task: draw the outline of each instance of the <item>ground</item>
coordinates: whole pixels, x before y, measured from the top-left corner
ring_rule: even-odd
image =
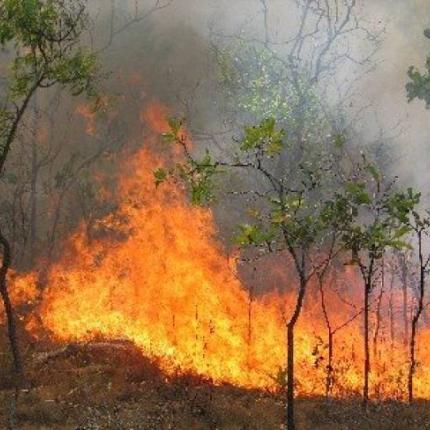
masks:
[[[190,376],[166,377],[154,362],[147,359],[135,348],[126,342],[101,342],[84,345],[55,346],[45,347],[49,353],[33,348],[28,349],[26,355],[26,383],[19,395],[16,414],[17,428],[24,430],[60,429],[81,430],[99,429],[128,430],[147,429],[204,430],[209,429],[248,430],[282,430],[284,396],[264,392],[239,389],[231,386],[216,386],[208,381]],[[297,400],[297,430],[396,429],[401,430],[430,429],[430,403],[419,402],[413,406],[394,402],[373,404],[367,415],[362,413],[358,399],[331,400],[315,398]],[[7,428],[7,416],[13,392],[10,378],[5,370],[6,360],[4,351],[0,381],[0,429]]]

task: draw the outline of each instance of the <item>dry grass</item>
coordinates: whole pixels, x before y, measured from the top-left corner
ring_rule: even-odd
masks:
[[[63,429],[84,430],[97,429],[154,429],[197,430],[216,429],[239,430],[278,430],[282,428],[283,414],[283,397],[262,392],[242,390],[231,386],[215,386],[209,382],[192,376],[184,376],[167,379],[154,362],[143,357],[131,344],[112,345],[105,344],[97,346],[77,346],[55,355],[49,359],[33,351],[27,353],[27,389],[20,392],[17,413],[18,429]],[[427,402],[417,403],[413,407],[392,402],[372,405],[367,414],[362,413],[357,399],[327,402],[323,399],[299,399],[297,406],[298,429],[344,430],[395,429],[401,430],[430,429],[430,408]],[[5,371],[0,376],[0,428],[6,428],[7,408],[11,394],[10,381]],[[4,370],[7,363],[6,354],[1,354],[0,365]]]

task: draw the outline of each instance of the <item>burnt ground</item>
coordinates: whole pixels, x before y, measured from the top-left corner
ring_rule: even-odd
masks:
[[[138,350],[126,342],[110,343],[99,342],[87,345],[70,345],[64,348],[45,345],[44,352],[30,347],[26,353],[26,383],[19,395],[16,413],[17,429],[72,429],[76,430],[103,429],[157,429],[193,430],[220,429],[238,430],[243,429],[270,430],[283,428],[283,396],[263,392],[244,390],[229,386],[216,386],[205,380],[191,376],[166,377],[155,363],[142,356]],[[358,399],[328,402],[323,399],[297,399],[297,426],[299,430],[306,429],[362,429],[393,430],[430,429],[430,404],[425,402],[418,403],[411,407],[402,403],[389,402],[372,405],[367,415],[362,413]],[[10,399],[13,394],[10,377],[4,366],[8,365],[3,343],[1,351],[0,400],[0,429],[6,428]]]

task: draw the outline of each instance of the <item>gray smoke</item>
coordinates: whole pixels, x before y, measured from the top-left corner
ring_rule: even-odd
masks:
[[[185,110],[195,123],[195,128],[203,132],[220,127],[214,117],[214,100],[218,99],[213,93],[214,67],[211,46],[214,36],[221,35],[221,42],[227,44],[229,37],[238,36],[250,40],[264,40],[265,34],[263,4],[260,0],[215,1],[211,0],[175,0],[167,7],[154,13],[147,19],[133,25],[117,36],[107,52],[107,62],[114,70],[120,68],[122,64],[133,65],[144,74],[151,93],[176,104],[177,110]],[[356,113],[361,112],[354,121],[363,144],[380,141],[389,146],[393,161],[392,172],[406,182],[411,182],[425,191],[430,175],[427,165],[430,157],[427,147],[430,114],[420,102],[407,103],[404,86],[407,81],[407,71],[410,65],[422,66],[430,49],[430,42],[422,33],[430,23],[430,3],[425,0],[357,0],[357,7],[363,26],[376,31],[384,30],[381,35],[382,42],[376,55],[372,60],[375,68],[370,72],[353,63],[339,70],[340,79],[347,75],[363,73],[351,101],[350,112],[353,118]],[[270,39],[281,42],[288,39],[297,28],[298,18],[294,0],[267,0],[267,26]],[[121,14],[128,13],[130,17],[135,13],[136,1],[117,2],[116,20],[121,23]],[[366,51],[370,47],[361,39],[349,41],[356,49]],[[105,7],[100,15],[109,22],[109,11]],[[137,2],[142,7],[149,8],[152,2]],[[94,11],[99,10],[94,1]],[[280,52],[283,46],[279,43]]]

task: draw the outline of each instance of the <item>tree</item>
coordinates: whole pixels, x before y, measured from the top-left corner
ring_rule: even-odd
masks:
[[[259,0],[262,26],[261,36],[253,29],[250,37],[242,27],[238,34],[225,34],[212,28],[212,35],[219,72],[219,93],[224,95],[226,114],[224,122],[234,127],[236,121],[241,128],[244,123],[258,123],[269,116],[275,118],[279,126],[288,131],[289,138],[302,142],[314,140],[314,136],[325,132],[335,124],[338,131],[350,130],[352,124],[357,122],[358,118],[347,118],[345,106],[350,106],[356,83],[372,68],[372,58],[379,47],[380,33],[367,27],[362,18],[356,0],[330,0],[322,2],[315,0],[301,0],[273,6],[265,0]],[[271,18],[275,10],[298,18],[296,23],[291,26],[287,40],[271,29]],[[358,38],[366,44],[366,49],[357,52],[349,41]],[[343,77],[342,81],[337,80],[340,73]]]
[[[335,190],[339,187],[336,171],[342,151],[336,139],[329,148],[316,147],[307,159],[298,164],[294,172],[279,170],[279,158],[288,154],[288,142],[282,129],[278,129],[274,118],[268,118],[256,126],[247,126],[239,142],[238,152],[232,159],[222,160],[214,160],[208,152],[200,161],[194,158],[190,150],[182,121],[170,120],[171,131],[164,136],[167,140],[182,147],[186,158],[185,162],[177,164],[169,170],[158,169],[154,172],[156,184],[159,185],[170,176],[180,177],[188,184],[192,202],[199,204],[209,202],[213,197],[214,176],[224,170],[245,172],[255,178],[255,189],[235,190],[236,194],[246,196],[248,209],[247,222],[240,225],[235,240],[242,247],[253,246],[261,252],[279,253],[285,257],[285,266],[292,262],[297,278],[296,297],[289,315],[284,315],[285,319],[287,339],[287,400],[286,421],[288,429],[295,429],[294,408],[294,330],[301,313],[305,296],[310,280],[329,263],[335,254],[336,232],[341,230],[340,225],[345,222],[346,201],[335,198]]]
[[[412,402],[414,398],[414,393],[413,380],[416,369],[416,338],[418,330],[418,324],[421,316],[424,310],[424,303],[426,279],[428,272],[430,261],[430,255],[424,257],[423,244],[424,237],[429,235],[430,219],[428,216],[422,217],[417,211],[413,211],[413,220],[410,224],[410,227],[413,231],[416,238],[418,249],[419,275],[419,285],[418,302],[413,311],[411,327],[411,333],[409,349],[410,357],[410,362],[408,376],[408,398],[409,402]]]
[[[404,333],[404,343],[406,347],[409,343],[409,326],[408,303],[408,285],[411,281],[410,265],[411,261],[411,250],[406,250],[400,251],[400,250],[396,252],[397,262],[397,268],[398,276],[401,282],[402,292],[402,306]]]
[[[346,327],[363,313],[363,309],[359,309],[354,305],[349,303],[349,305],[353,307],[355,311],[351,316],[341,323],[336,324],[332,321],[326,296],[326,278],[330,269],[329,264],[335,263],[327,261],[327,265],[322,266],[317,272],[318,287],[320,295],[321,307],[326,328],[327,334],[327,359],[325,385],[325,395],[327,400],[331,396],[335,380],[334,373],[335,369],[334,364],[335,338],[336,334]],[[333,277],[336,277],[336,271],[333,269]],[[338,245],[339,247],[340,238],[337,238]],[[342,227],[341,223],[338,227]]]
[[[371,364],[369,342],[369,329],[370,297],[378,277],[383,275],[383,268],[381,264],[387,248],[402,249],[408,245],[403,239],[409,231],[409,227],[406,223],[407,215],[417,203],[416,195],[411,191],[404,200],[398,198],[398,194],[393,189],[393,183],[387,183],[375,165],[368,161],[363,155],[363,162],[356,171],[353,180],[346,183],[345,188],[345,193],[341,198],[345,200],[349,207],[348,211],[352,214],[352,221],[347,224],[342,238],[345,249],[351,253],[349,264],[357,265],[363,281],[364,349],[363,390],[363,407],[367,409],[369,398],[369,376]]]
[[[418,276],[418,291],[417,302],[413,308],[411,326],[411,332],[409,342],[409,354],[410,358],[408,376],[408,399],[411,403],[414,398],[414,393],[413,380],[416,369],[416,338],[418,330],[418,324],[421,316],[424,310],[425,288],[430,262],[430,254],[425,255],[424,246],[424,239],[429,236],[430,228],[430,217],[428,212],[424,214],[414,207],[404,207],[408,203],[404,203],[413,201],[416,206],[419,203],[421,195],[409,189],[407,192],[397,193],[393,198],[392,210],[395,216],[402,221],[403,224],[407,226],[414,237],[416,242],[419,275]]]
[[[414,209],[404,221],[405,221],[415,236],[418,255],[418,265],[419,273],[418,278],[419,288],[417,302],[413,312],[411,327],[411,335],[409,341],[409,351],[410,359],[408,377],[408,400],[412,403],[414,396],[414,391],[413,380],[417,365],[415,356],[416,344],[416,337],[420,318],[424,310],[424,300],[426,279],[430,262],[430,255],[424,257],[423,242],[425,237],[428,236],[430,227],[430,217],[428,211],[425,215]],[[408,74],[410,81],[406,84],[407,96],[409,102],[417,98],[424,101],[427,109],[430,109],[430,57],[428,55],[425,66],[425,73],[421,73],[413,66],[409,67]],[[425,29],[424,34],[425,38],[430,38],[430,29]],[[398,199],[400,200],[408,196],[399,194]],[[415,198],[419,201],[421,195],[416,193]]]
[[[83,94],[93,100],[95,109],[99,107],[98,84],[99,69],[95,56],[80,45],[81,36],[88,24],[85,2],[68,0],[64,1],[56,0],[49,1],[37,0],[4,0],[0,6],[0,45],[6,50],[13,47],[14,56],[11,60],[11,73],[6,78],[6,89],[1,99],[0,118],[0,174],[4,173],[6,163],[13,144],[24,121],[32,99],[39,90],[58,86],[67,88],[74,97]],[[11,262],[11,252],[10,245],[0,226],[0,243],[3,249],[2,262],[0,273],[0,291],[5,309],[8,333],[13,358],[14,372],[17,381],[22,372],[22,364],[19,352],[14,314],[7,286],[7,275]]]

